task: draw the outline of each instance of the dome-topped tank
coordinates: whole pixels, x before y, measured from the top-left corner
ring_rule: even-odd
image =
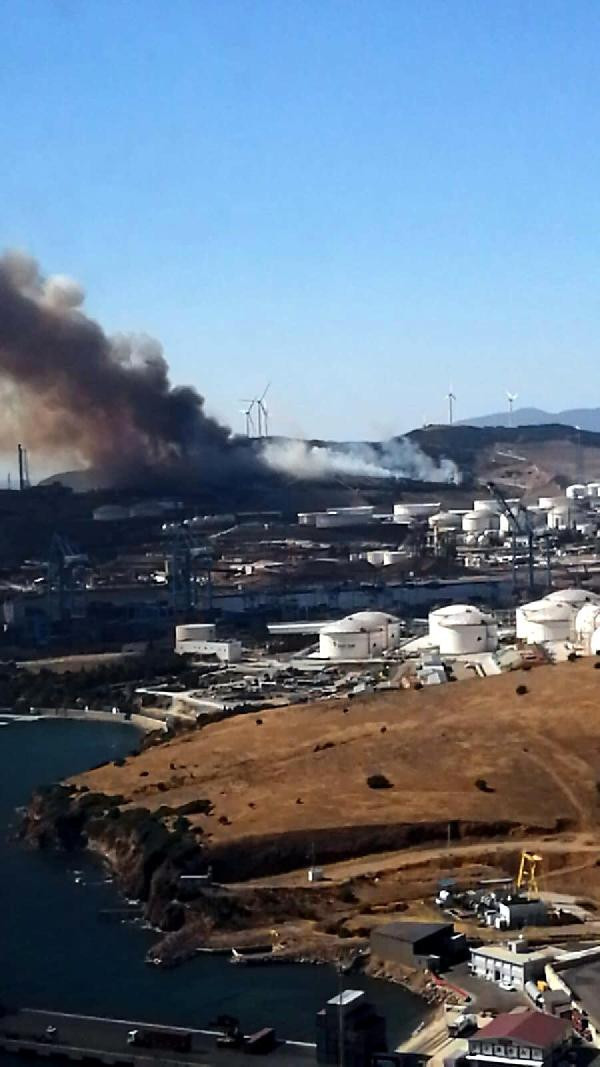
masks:
[[[528,643],[534,644],[552,641],[566,640],[573,636],[576,606],[564,600],[555,600],[550,596],[523,605],[516,610],[516,637]]]
[[[441,654],[455,655],[491,651],[496,649],[498,642],[497,624],[493,616],[472,605],[455,604],[432,611],[429,615],[429,635],[431,642],[439,648]]]

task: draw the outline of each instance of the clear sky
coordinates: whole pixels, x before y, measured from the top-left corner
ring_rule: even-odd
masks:
[[[597,405],[600,328],[600,2],[594,0],[8,0],[0,6],[1,243],[33,251],[47,271],[72,273],[86,285],[89,311],[110,330],[144,330],[162,339],[176,382],[193,382],[206,396],[208,408],[241,430],[240,400],[271,381],[272,431],[347,438],[384,436],[445,417],[444,393],[454,385],[457,418],[505,407],[505,389],[517,390],[520,402],[550,408]]]

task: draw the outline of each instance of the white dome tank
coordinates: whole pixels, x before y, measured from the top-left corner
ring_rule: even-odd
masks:
[[[563,501],[565,499],[561,496],[544,496],[540,497],[538,503],[541,509],[548,510]]]
[[[394,521],[400,523],[409,523],[418,520],[425,520],[440,510],[440,502],[409,502],[395,504],[393,515]]]
[[[586,495],[589,497],[600,497],[600,482],[591,482],[586,484]]]
[[[575,620],[575,631],[577,640],[581,642],[585,651],[590,652],[591,646],[592,636],[599,626],[600,622],[600,605],[592,602],[588,602],[583,605],[577,613]]]
[[[600,605],[600,595],[590,590],[574,587],[569,587],[565,589],[555,591],[547,595],[544,599],[554,602],[569,604],[578,608],[587,603],[596,604]]]
[[[429,637],[432,643],[439,648],[442,655],[456,655],[492,651],[497,648],[498,640],[497,624],[492,616],[471,605],[457,604],[435,610],[429,613]]]
[[[483,533],[488,527],[488,513],[474,510],[464,514],[462,518],[462,529],[464,533]]]
[[[575,483],[568,486],[565,491],[565,494],[568,499],[583,499],[587,494],[587,486],[582,483]]]
[[[590,646],[589,648],[590,654],[595,655],[600,652],[600,628],[594,631],[590,638]]]
[[[440,511],[429,517],[428,522],[429,526],[433,529],[442,530],[457,530],[461,528],[462,524],[462,516],[455,512],[445,511]]]
[[[548,597],[531,602],[516,609],[516,636],[527,643],[532,644],[569,639],[573,634],[575,609],[572,605],[566,602],[553,600]]]
[[[386,550],[383,554],[383,565],[386,566],[392,565],[403,561],[406,557],[406,553],[400,550]]]
[[[400,632],[400,623],[396,617],[383,612],[373,611],[357,612],[331,624],[320,631],[319,640],[319,654],[321,658],[334,659],[365,659],[380,655],[397,644]]]

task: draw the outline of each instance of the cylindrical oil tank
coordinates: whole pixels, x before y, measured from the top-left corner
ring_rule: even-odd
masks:
[[[589,497],[600,497],[600,482],[591,482],[586,484],[586,495]]]
[[[488,527],[488,516],[486,512],[478,511],[471,511],[462,516],[462,528],[464,533],[483,533]]]
[[[600,595],[591,590],[575,587],[567,587],[548,594],[544,599],[554,602],[569,604],[577,609],[588,603],[600,605]]]
[[[437,502],[414,502],[398,503],[394,505],[394,521],[402,523],[418,520],[425,520],[440,510],[440,501]]]
[[[554,505],[548,510],[547,521],[548,527],[552,529],[568,529],[574,526],[578,511],[574,502],[563,499],[561,502]]]
[[[197,623],[195,624],[181,624],[176,626],[175,635],[177,643],[184,641],[209,641],[215,639],[216,628],[214,624],[208,623]]]
[[[589,602],[583,605],[577,613],[575,620],[575,633],[578,640],[583,644],[585,651],[589,652],[593,633],[598,629],[600,622],[600,604]]]
[[[574,611],[573,606],[565,602],[559,602],[548,597],[540,600],[531,602],[516,609],[516,636],[527,643],[532,644],[554,641],[566,640],[572,637],[574,629]]]
[[[600,627],[592,633],[590,640],[590,645],[589,650],[591,655],[597,655],[600,651]]]
[[[499,518],[499,528],[502,533],[511,533],[512,535],[514,525],[515,525],[510,517],[506,514],[502,513]],[[527,516],[520,511],[514,511],[516,519],[516,531],[519,535],[527,532]]]
[[[462,525],[462,516],[454,512],[444,511],[439,511],[429,517],[428,522],[430,528],[440,530],[459,530]]]
[[[494,617],[471,605],[458,604],[434,610],[429,615],[429,637],[433,645],[438,646],[442,655],[460,655],[494,651],[498,643],[498,629]]]
[[[545,510],[548,510],[556,505],[561,503],[565,499],[561,496],[541,496],[538,501],[539,507]]]
[[[473,503],[473,511],[485,511],[499,514],[502,509],[500,503],[496,500],[492,498],[483,498],[479,499],[475,499]]]
[[[385,554],[384,550],[371,550],[366,553],[366,559],[368,563],[374,566],[383,566]]]
[[[568,499],[583,499],[587,494],[587,486],[582,483],[575,483],[568,486],[565,491],[565,494]]]

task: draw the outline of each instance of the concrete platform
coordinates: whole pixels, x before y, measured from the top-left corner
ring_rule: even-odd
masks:
[[[65,1059],[94,1061],[109,1064],[125,1064],[131,1067],[162,1064],[212,1067],[221,1063],[226,1067],[246,1067],[254,1060],[268,1060],[291,1067],[308,1067],[316,1062],[315,1046],[308,1044],[282,1041],[270,1054],[258,1055],[242,1050],[221,1049],[215,1045],[218,1032],[189,1028],[160,1026],[145,1022],[61,1013],[31,1009],[24,1009],[0,1017],[0,1050],[13,1053],[24,1052],[59,1061]],[[128,1032],[135,1029],[191,1034],[191,1051],[185,1052],[163,1048],[143,1048],[127,1044]],[[54,1027],[57,1032],[48,1036],[47,1027]]]

